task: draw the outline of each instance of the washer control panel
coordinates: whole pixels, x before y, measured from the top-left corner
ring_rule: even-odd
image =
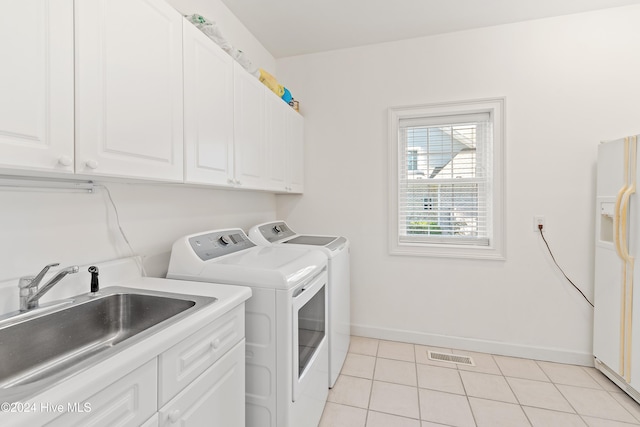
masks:
[[[205,261],[247,249],[255,246],[241,229],[231,229],[229,230],[220,230],[202,234],[189,238],[189,242],[193,250],[200,259]]]
[[[293,236],[297,234],[289,228],[285,222],[272,222],[258,227],[260,233],[264,236],[266,240],[272,243],[278,242]]]

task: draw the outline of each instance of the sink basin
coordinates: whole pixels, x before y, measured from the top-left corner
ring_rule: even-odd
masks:
[[[32,392],[54,384],[114,354],[169,326],[185,316],[215,301],[212,297],[175,294],[118,287],[108,287],[96,294],[88,294],[74,298],[66,304],[57,304],[50,310],[34,313],[28,312],[10,317],[4,321],[0,321],[0,397],[16,399],[28,395]]]

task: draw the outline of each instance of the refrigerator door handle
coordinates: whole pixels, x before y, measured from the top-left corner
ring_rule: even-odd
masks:
[[[627,238],[628,230],[628,217],[630,197],[636,192],[636,181],[637,163],[636,159],[637,151],[637,138],[633,137],[631,138],[625,138],[625,166],[624,168],[626,189],[623,194],[620,201],[621,206],[619,222],[620,222],[618,239],[617,250],[619,246],[620,251],[619,255],[624,261],[622,273],[622,294],[621,309],[622,313],[621,324],[621,353],[620,358],[622,371],[621,374],[628,384],[631,380],[632,339],[633,287],[634,257],[630,256]]]
[[[620,233],[619,244],[621,252],[621,257],[624,261],[628,262],[632,262],[633,258],[630,256],[627,238],[627,221],[629,202],[631,196],[635,191],[635,185],[631,185],[625,192],[622,198],[621,204],[622,204],[620,223]]]
[[[634,258],[629,255],[629,248],[627,240],[628,228],[627,220],[628,214],[630,197],[636,192],[636,175],[637,165],[636,161],[637,147],[637,139],[633,136],[629,142],[628,152],[629,170],[627,181],[627,188],[622,197],[621,204],[622,204],[620,221],[621,223],[621,227],[620,246],[623,260],[632,264]]]
[[[629,169],[630,163],[629,138],[624,138],[624,145],[623,167],[624,175],[624,181],[623,185],[618,192],[616,199],[614,210],[613,226],[614,228],[614,242],[617,255],[624,261],[626,261],[622,247],[622,239],[621,234],[624,234],[624,238],[626,242],[626,233],[621,233],[621,229],[626,227],[626,215],[624,215],[625,219],[625,224],[622,224],[621,217],[621,210],[623,198],[629,188]]]
[[[620,238],[621,230],[621,210],[622,198],[625,193],[627,189],[627,183],[619,190],[616,200],[614,210],[613,224],[614,232],[614,242],[617,255],[624,261],[624,258],[621,246],[621,236]]]

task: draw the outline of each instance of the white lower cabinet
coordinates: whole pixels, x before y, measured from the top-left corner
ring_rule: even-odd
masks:
[[[227,427],[245,427],[245,373],[244,304],[241,304],[226,314],[191,334],[175,345],[91,396],[84,396],[81,389],[73,393],[80,398],[63,414],[46,424],[51,427],[92,426],[98,427],[137,426],[149,427],[178,425],[191,426],[217,425]]]
[[[169,426],[173,425],[198,427],[206,425],[216,425],[228,427],[243,427],[245,423],[245,343],[244,339],[213,365],[182,391],[159,411],[159,426]]]
[[[219,319],[185,339],[159,356],[159,377],[160,389],[158,402],[161,407],[212,365],[244,337],[245,326],[244,306],[238,307]]]
[[[145,423],[140,426],[141,427],[159,427],[159,414],[157,413],[155,413],[152,417],[148,419]]]
[[[67,412],[46,425],[50,427],[93,426],[97,427],[138,426],[147,420],[157,409],[157,359],[155,358],[95,394],[86,398],[81,402],[73,402],[72,404],[77,406]]]

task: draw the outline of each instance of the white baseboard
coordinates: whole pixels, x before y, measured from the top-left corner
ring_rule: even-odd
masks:
[[[493,341],[460,337],[431,334],[421,332],[391,329],[351,324],[351,335],[387,340],[405,342],[422,345],[479,352],[499,355],[524,358],[594,367],[594,358],[592,354],[553,348],[541,347]]]

